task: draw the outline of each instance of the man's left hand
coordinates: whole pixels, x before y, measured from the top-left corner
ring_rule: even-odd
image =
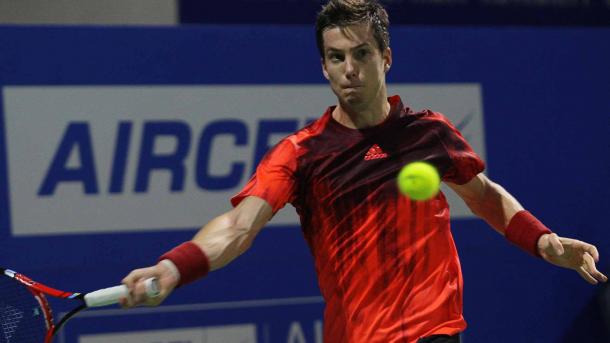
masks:
[[[560,237],[555,233],[542,235],[538,241],[538,250],[543,259],[558,266],[575,270],[583,279],[592,284],[596,284],[599,282],[605,282],[609,279],[596,269],[596,264],[599,260],[599,254],[596,247],[590,244],[577,240],[568,238]]]

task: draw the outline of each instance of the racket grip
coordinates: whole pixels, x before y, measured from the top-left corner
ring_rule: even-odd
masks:
[[[97,307],[110,305],[119,303],[119,299],[129,297],[129,289],[124,285],[121,285],[90,292],[83,297],[87,307]],[[150,278],[145,280],[145,284],[147,296],[152,298],[159,295],[159,288],[157,278]]]

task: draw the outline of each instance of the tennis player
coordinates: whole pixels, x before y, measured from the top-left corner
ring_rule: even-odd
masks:
[[[418,113],[406,106],[399,96],[387,96],[385,79],[393,61],[389,41],[387,12],[374,0],[330,0],[317,17],[316,28],[322,71],[337,99],[337,105],[328,108],[317,121],[280,141],[265,157],[244,189],[231,199],[234,208],[209,222],[193,238],[162,255],[155,266],[132,271],[123,281],[131,290],[132,298],[123,302],[126,307],[142,304],[157,305],[177,287],[200,279],[210,271],[223,267],[248,249],[258,233],[274,214],[288,203],[294,205],[300,217],[303,232],[314,258],[320,289],[326,302],[324,321],[324,341],[332,343],[351,342],[460,342],[459,335],[466,327],[462,309],[462,276],[456,248],[450,230],[449,207],[442,192],[430,201],[415,202],[398,193],[396,176],[401,167],[411,161],[426,161],[436,166],[446,184],[462,198],[472,211],[508,240],[532,255],[562,267],[572,269],[591,284],[608,281],[596,268],[599,255],[595,246],[574,239],[559,237],[520,205],[506,190],[483,174],[484,164],[458,131],[442,114],[426,110]],[[155,299],[146,298],[143,281],[150,277],[159,277],[162,295]]]

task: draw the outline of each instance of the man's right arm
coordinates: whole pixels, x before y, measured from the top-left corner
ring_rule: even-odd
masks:
[[[250,246],[256,236],[264,226],[272,218],[272,207],[264,200],[254,196],[249,196],[243,200],[232,210],[214,219],[202,228],[194,237],[192,241],[204,251],[209,260],[210,266],[210,270],[215,270],[221,268],[246,251]]]
[[[249,196],[244,199],[233,209],[217,217],[201,228],[190,242],[200,249],[207,258],[210,270],[216,270],[226,265],[243,253],[249,248],[256,236],[273,215],[271,206],[263,199],[253,196]],[[163,301],[180,282],[181,275],[173,263],[161,261],[154,266],[134,270],[125,277],[122,282],[130,289],[131,298],[121,302],[124,307],[132,307],[140,304],[157,305]],[[144,280],[154,276],[159,281],[160,295],[153,299],[148,299],[146,296]]]

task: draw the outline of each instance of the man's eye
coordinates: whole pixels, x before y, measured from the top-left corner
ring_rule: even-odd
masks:
[[[367,56],[369,52],[368,50],[364,49],[363,50],[359,50],[357,53],[357,55],[359,58],[363,58]]]
[[[333,54],[329,56],[329,59],[334,62],[337,62],[342,60],[342,57],[339,55]]]

